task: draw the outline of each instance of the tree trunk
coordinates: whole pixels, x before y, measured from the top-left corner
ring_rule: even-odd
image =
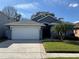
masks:
[[[62,32],[59,32],[60,40],[63,41],[64,37]]]

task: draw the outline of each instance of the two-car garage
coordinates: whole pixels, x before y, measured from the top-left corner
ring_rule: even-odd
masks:
[[[13,40],[14,39],[39,39],[40,37],[40,28],[36,27],[28,26],[30,27],[26,26],[17,26],[15,27],[15,26],[11,28],[13,28],[12,31],[12,36],[11,34]]]
[[[41,27],[45,25],[32,21],[29,21],[25,22],[15,22],[7,24],[5,25],[10,26],[11,33],[10,31],[11,35],[10,34],[11,38],[11,39],[15,40],[16,39],[27,39],[25,40],[29,39],[32,40],[30,39],[34,40],[38,40],[42,38],[42,34]]]

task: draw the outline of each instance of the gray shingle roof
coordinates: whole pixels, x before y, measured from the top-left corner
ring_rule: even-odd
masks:
[[[40,15],[38,16],[37,16],[32,19],[33,21],[37,21],[42,18],[45,17]]]
[[[14,22],[6,24],[4,25],[11,25],[9,26],[13,25],[11,26],[17,26],[15,25],[20,26],[32,25],[40,26],[44,26],[44,24],[33,21],[29,20],[28,21],[24,21]]]
[[[39,20],[40,23],[55,23],[60,21],[58,20],[54,17],[49,15],[50,16],[48,16],[44,18]]]
[[[59,23],[61,21],[56,18],[50,15],[44,16],[41,17],[40,15],[36,17],[31,20],[41,23],[49,24],[54,23]]]

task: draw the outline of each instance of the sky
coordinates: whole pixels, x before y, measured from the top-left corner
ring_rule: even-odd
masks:
[[[0,10],[1,10],[5,7],[10,6],[14,7],[17,11],[19,13],[23,16],[22,17],[30,19],[31,16],[37,12],[41,11],[45,11],[53,13],[57,16],[56,17],[60,18],[64,18],[64,21],[72,22],[76,22],[79,21],[79,0],[0,0]]]

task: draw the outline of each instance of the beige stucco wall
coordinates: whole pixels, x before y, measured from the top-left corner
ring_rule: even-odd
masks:
[[[75,29],[74,31],[75,37],[79,37],[79,29]]]

